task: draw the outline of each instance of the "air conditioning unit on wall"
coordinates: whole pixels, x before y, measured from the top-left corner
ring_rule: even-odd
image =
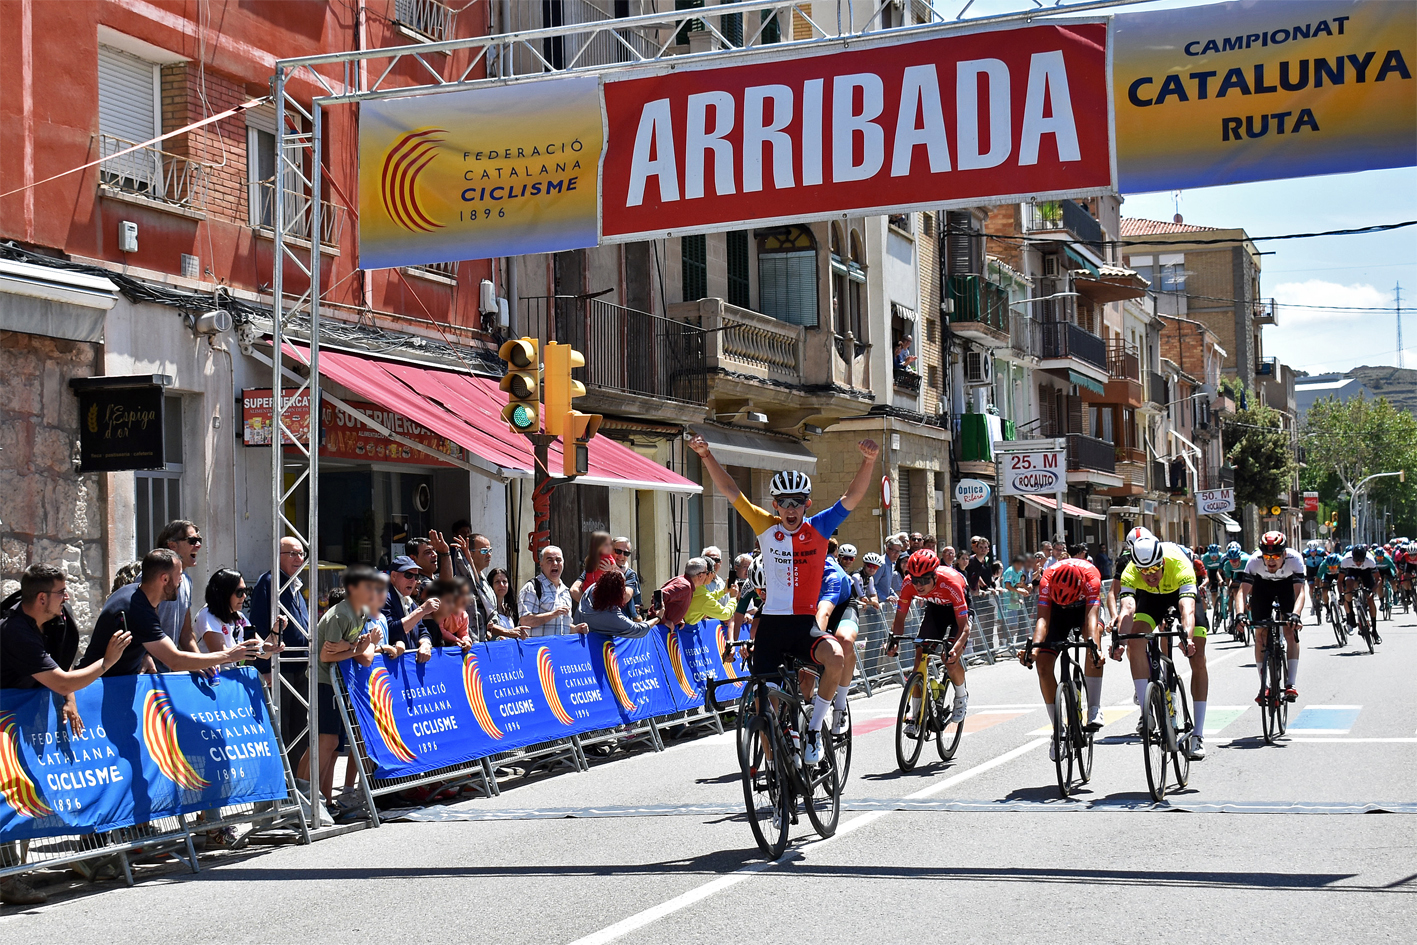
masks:
[[[965,351],[963,359],[964,380],[967,386],[973,387],[988,386],[992,384],[992,363],[993,359],[987,352],[975,351]]]
[[[1050,254],[1043,257],[1043,274],[1045,278],[1057,279],[1061,276],[1063,268],[1060,256]]]

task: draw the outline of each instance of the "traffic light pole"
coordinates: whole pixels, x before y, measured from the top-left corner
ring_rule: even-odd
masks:
[[[552,434],[526,434],[533,445],[535,462],[534,475],[534,488],[532,496],[533,512],[533,529],[529,536],[529,545],[534,559],[538,559],[542,549],[550,543],[550,496],[557,486],[574,481],[574,476],[552,477],[549,473],[549,447],[558,437]]]

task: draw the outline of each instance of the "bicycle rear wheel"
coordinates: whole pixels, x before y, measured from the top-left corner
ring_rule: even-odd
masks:
[[[937,697],[931,700],[932,726],[935,731],[938,754],[942,761],[949,761],[954,757],[962,737],[963,720],[957,723],[951,723],[954,684],[941,668],[941,677]]]
[[[1074,789],[1073,775],[1074,763],[1074,747],[1069,725],[1072,720],[1072,714],[1069,710],[1068,699],[1069,682],[1065,679],[1059,683],[1055,694],[1052,742],[1052,750],[1060,794],[1065,798],[1070,797]]]
[[[747,738],[746,764],[742,770],[744,796],[748,819],[758,846],[769,859],[778,859],[787,848],[790,825],[791,790],[786,772],[780,763],[768,761],[766,746],[772,743],[773,733],[763,716],[754,715],[749,718],[746,728]],[[773,747],[776,760],[785,761],[785,751],[778,745]]]
[[[841,789],[833,741],[829,728],[824,727],[820,735],[822,741],[822,761],[811,768],[804,768],[801,773],[805,782],[804,801],[808,817],[819,836],[825,839],[831,837],[835,833],[839,821]]]
[[[1166,768],[1168,748],[1167,744],[1165,691],[1158,682],[1150,682],[1145,691],[1142,707],[1144,761],[1150,794],[1155,802],[1163,801],[1166,790]]]
[[[920,756],[925,739],[928,734],[925,679],[921,673],[913,672],[908,678],[902,693],[896,725],[896,755],[900,771],[907,772],[913,770]],[[906,733],[906,726],[909,721],[914,721],[916,731],[913,736]]]

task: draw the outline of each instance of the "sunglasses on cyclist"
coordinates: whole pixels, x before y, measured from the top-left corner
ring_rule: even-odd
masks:
[[[934,582],[935,578],[934,574],[925,574],[927,575],[913,576],[911,578],[911,583],[917,586],[922,586],[930,584]]]
[[[775,500],[775,504],[780,508],[786,510],[792,510],[804,507],[809,499],[805,496],[780,496]]]
[[[1140,573],[1147,575],[1158,573],[1163,569],[1164,563],[1146,567],[1142,567],[1138,569]]]
[[[1262,554],[1261,556],[1263,561],[1276,561],[1283,560],[1285,556],[1282,552],[1278,554]]]

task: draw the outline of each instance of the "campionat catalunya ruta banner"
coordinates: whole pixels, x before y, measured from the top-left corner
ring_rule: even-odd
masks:
[[[341,664],[342,678],[369,756],[375,763],[378,778],[401,777],[468,762],[502,752],[702,706],[705,680],[745,677],[749,670],[740,660],[726,667],[720,656],[726,644],[726,630],[714,621],[670,630],[660,628],[641,639],[613,639],[597,634],[496,641],[475,645],[465,654],[455,646],[436,650],[427,663],[419,663],[411,652],[394,661],[377,655],[369,668],[349,659]],[[726,686],[718,693],[725,701],[739,694],[742,686]]]
[[[538,80],[512,86],[378,100],[361,104],[359,144],[360,163],[359,266],[368,269],[583,248],[597,245],[597,182],[603,137],[598,76]]]
[[[658,75],[628,78],[607,77],[603,91],[608,135],[601,189],[603,242],[650,238],[778,221],[799,221],[909,209],[1001,203],[1042,195],[1054,198],[1105,193],[1113,188],[1107,23],[1082,19],[1056,24],[961,32],[929,38],[890,37],[852,41],[849,50],[835,49],[746,65],[657,65]]]
[[[185,673],[100,679],[74,695],[85,730],[75,737],[61,717],[63,700],[47,689],[0,691],[0,842],[26,838],[105,831],[167,817],[242,803],[276,800],[288,796],[284,768],[267,712],[263,686],[253,668],[228,669],[213,680]]]
[[[1123,192],[1146,192],[1417,165],[1417,3],[1404,0],[1244,0],[1236,2],[1117,15],[1113,25],[1117,166]]]

